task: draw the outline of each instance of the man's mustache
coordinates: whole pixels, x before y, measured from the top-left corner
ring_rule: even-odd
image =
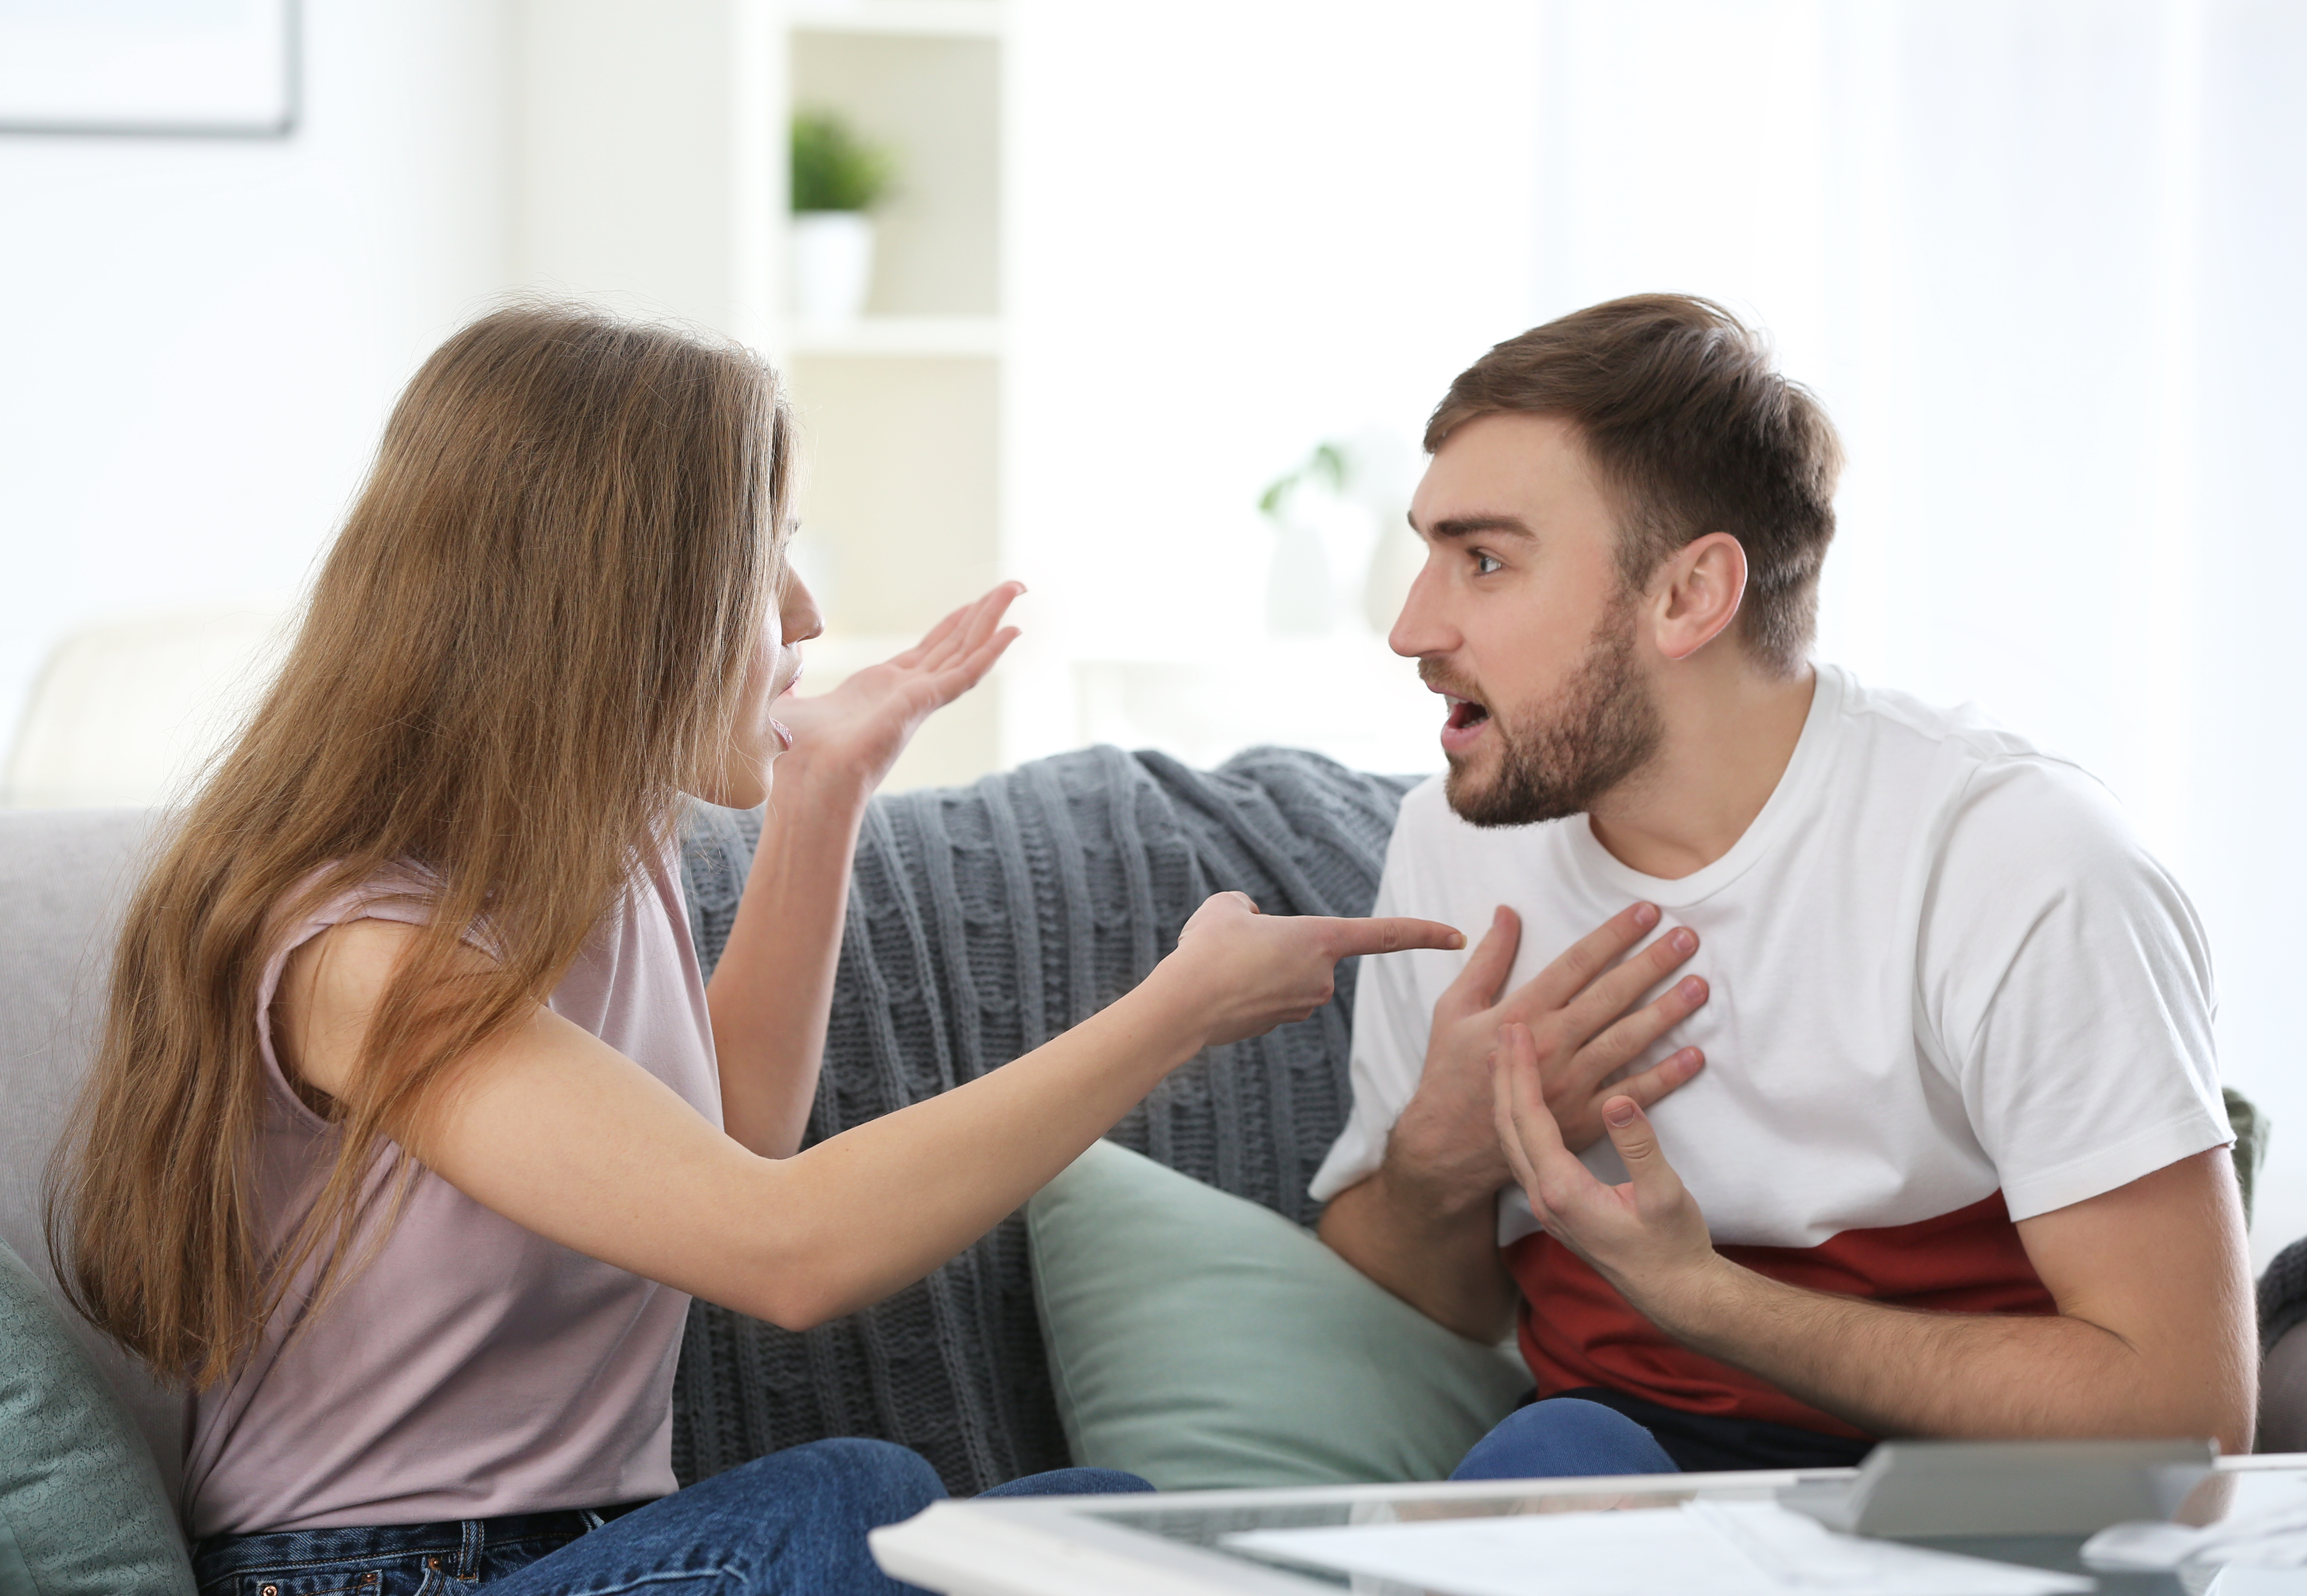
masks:
[[[1418,670],[1421,682],[1431,690],[1452,697],[1481,702],[1479,696],[1470,683],[1464,683],[1449,674],[1444,667],[1431,660],[1420,659]]]

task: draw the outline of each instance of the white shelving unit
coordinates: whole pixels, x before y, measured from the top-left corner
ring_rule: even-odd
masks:
[[[814,650],[810,676],[819,688],[912,638],[1002,575],[1000,205],[1002,14],[999,0],[795,0],[784,12],[786,107],[834,112],[896,156],[896,191],[876,214],[877,262],[865,316],[836,328],[787,324],[779,341],[804,430],[808,469],[801,493],[805,560],[821,583],[829,633]],[[965,782],[999,763],[999,684],[991,682],[927,725],[891,778],[893,787]]]
[[[999,0],[796,0],[787,10],[788,23],[793,30],[849,34],[880,34],[891,36],[999,39],[1003,23]]]
[[[1001,322],[992,315],[870,315],[848,325],[829,327],[798,324],[788,336],[787,349],[795,357],[833,356],[950,357],[999,358],[1002,352]]]
[[[1003,339],[999,239],[1004,13],[999,0],[510,0],[519,149],[512,232],[517,279],[533,287],[699,322],[767,351],[785,373],[805,434],[800,497],[804,558],[828,617],[828,637],[810,652],[810,684],[819,689],[908,640],[1000,576]],[[831,109],[896,155],[899,184],[877,218],[878,260],[867,315],[841,329],[796,326],[788,305],[788,130],[794,107]],[[967,781],[999,761],[999,706],[991,683],[929,723],[891,780],[898,787]]]

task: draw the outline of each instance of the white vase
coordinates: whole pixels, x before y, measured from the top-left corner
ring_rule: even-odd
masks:
[[[795,314],[801,322],[819,325],[853,322],[862,313],[870,287],[874,248],[873,221],[866,213],[851,211],[813,211],[794,214],[792,219],[792,278]]]

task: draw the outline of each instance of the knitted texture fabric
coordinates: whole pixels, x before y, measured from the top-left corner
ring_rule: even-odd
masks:
[[[819,1088],[806,1140],[812,1143],[970,1080],[1055,1036],[1130,990],[1171,948],[1189,914],[1212,892],[1239,888],[1270,914],[1363,914],[1369,911],[1400,799],[1417,778],[1369,777],[1302,751],[1254,749],[1206,773],[1160,754],[1098,747],[1037,761],[964,788],[919,791],[875,800],[859,845]],[[861,1313],[798,1334],[701,1301],[691,1308],[675,1389],[674,1470],[684,1485],[780,1447],[832,1436],[879,1437],[914,1448],[958,1495],[1069,1462],[1041,1343],[1022,1216],[1017,1214],[924,1281]],[[1172,1075],[1111,1132],[1111,1140],[1305,1224],[1316,1215],[1305,1188],[1351,1106],[1347,1066],[1354,970],[1342,965],[1334,1000],[1306,1021],[1207,1052]],[[684,881],[699,957],[709,973],[725,940],[760,826],[760,814],[698,807],[686,833]]]

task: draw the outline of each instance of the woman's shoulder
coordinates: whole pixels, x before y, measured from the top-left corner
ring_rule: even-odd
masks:
[[[435,888],[421,868],[397,864],[348,876],[340,862],[330,862],[307,873],[277,900],[270,918],[255,1017],[265,1059],[279,1087],[307,1112],[316,1108],[312,1093],[339,1096],[344,1084],[330,1062],[339,1051],[349,1060],[358,1050],[332,1048],[318,1039],[360,1033],[408,949],[431,919]]]

